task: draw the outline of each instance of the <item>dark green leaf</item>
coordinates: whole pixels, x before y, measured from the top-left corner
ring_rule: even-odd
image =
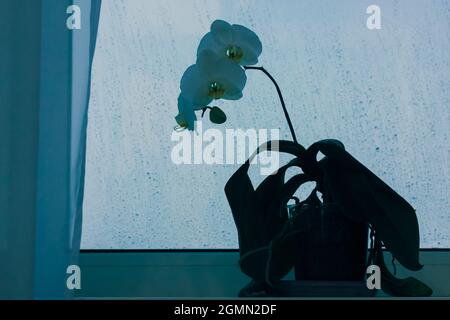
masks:
[[[414,277],[410,277],[401,279],[395,277],[388,269],[385,264],[383,251],[381,248],[381,242],[377,241],[376,245],[375,264],[379,266],[381,271],[381,286],[383,291],[389,294],[394,296],[405,297],[427,297],[432,295],[433,291],[429,286]]]
[[[321,166],[324,172],[325,181],[333,199],[339,204],[344,214],[355,221],[368,222],[373,226],[377,234],[389,250],[402,265],[411,270],[418,270],[422,267],[418,261],[419,247],[419,233],[417,217],[413,208],[409,203],[373,173],[358,161],[344,149],[342,145],[335,140],[324,140],[314,144],[308,150],[315,157],[319,149],[327,158],[321,161]]]

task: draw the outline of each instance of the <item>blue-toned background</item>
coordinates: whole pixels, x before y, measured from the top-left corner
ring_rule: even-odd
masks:
[[[416,208],[420,226],[422,247],[450,248],[450,2],[442,0],[416,1],[291,1],[123,0],[104,0],[102,7],[92,78],[92,88],[89,114],[83,232],[82,248],[237,248],[237,234],[223,190],[225,183],[238,166],[174,165],[169,157],[174,144],[170,139],[173,128],[180,78],[186,67],[195,62],[196,47],[213,20],[218,18],[251,27],[263,41],[263,52],[260,61],[277,79],[283,91],[299,140],[305,145],[324,138],[336,138],[343,141],[349,151],[408,200]],[[248,71],[249,80],[241,101],[221,103],[228,116],[227,124],[214,128],[280,128],[283,138],[290,137],[272,84],[262,74]],[[371,3],[381,6],[382,30],[368,30],[366,9]],[[209,121],[203,121],[204,128],[211,127]],[[256,167],[252,174],[258,181]]]

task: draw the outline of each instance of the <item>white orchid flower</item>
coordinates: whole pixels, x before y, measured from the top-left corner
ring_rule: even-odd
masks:
[[[178,108],[179,112],[175,119],[178,124],[180,128],[184,129],[186,128],[190,130],[194,130],[195,122],[197,119],[195,113],[195,109],[189,100],[188,100],[180,94],[178,98]]]
[[[182,77],[180,85],[182,94],[194,107],[194,109],[200,109],[206,106],[215,99],[237,100],[242,97],[242,91],[245,86],[247,78],[244,69],[229,59],[221,57],[209,50],[204,50],[198,55],[196,64],[190,66],[185,72]]]
[[[214,52],[219,56],[226,57],[243,66],[248,65],[253,65],[258,63],[258,58],[262,52],[262,45],[257,35],[249,29],[241,25],[236,24],[232,25],[222,20],[215,20],[211,26],[211,31],[204,36],[199,45],[197,53],[199,55],[206,50],[210,50]]]

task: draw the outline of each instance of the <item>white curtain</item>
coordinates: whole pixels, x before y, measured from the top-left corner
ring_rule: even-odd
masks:
[[[86,128],[90,81],[90,74],[100,9],[100,0],[39,0],[33,1],[20,0],[7,2],[0,14],[1,26],[0,77],[1,81],[0,128],[0,299],[59,299],[72,298],[75,293],[66,286],[68,265],[78,265],[81,231]],[[80,8],[81,29],[68,29],[66,23],[68,17],[67,8],[73,4]],[[83,286],[81,269],[81,291]]]

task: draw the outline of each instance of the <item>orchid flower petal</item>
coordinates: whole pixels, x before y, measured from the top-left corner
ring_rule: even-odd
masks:
[[[217,41],[218,41],[224,44],[231,43],[233,34],[232,30],[232,26],[227,22],[222,20],[216,20],[212,23],[211,28],[211,32]]]

